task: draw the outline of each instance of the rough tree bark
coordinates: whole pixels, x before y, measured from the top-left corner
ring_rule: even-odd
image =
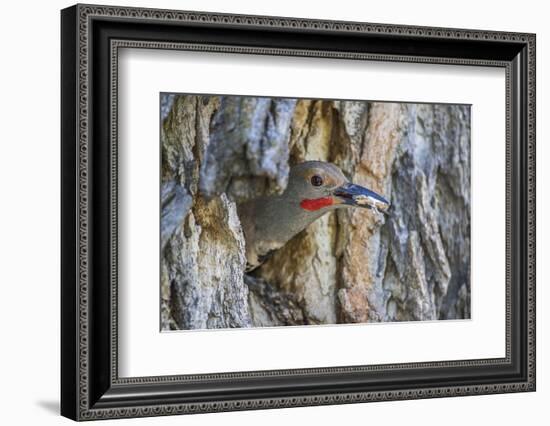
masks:
[[[176,329],[234,327],[462,318],[469,318],[470,296],[470,111],[468,106],[312,100],[277,100],[257,98],[176,96],[161,103],[166,113],[161,132],[163,156],[162,175],[162,327]],[[391,199],[393,212],[388,218],[373,214],[371,210],[353,209],[328,214],[312,224],[249,276],[244,276],[244,242],[234,204],[259,195],[282,191],[286,184],[289,164],[313,159],[334,162],[356,183],[369,187]]]
[[[243,236],[234,203],[230,202],[225,194],[207,201],[199,192],[199,171],[209,145],[210,125],[213,114],[219,107],[219,99],[199,96],[178,96],[171,103],[171,108],[161,126],[162,168],[161,209],[161,329],[180,329],[246,327],[251,325],[248,303],[248,291],[243,282],[243,269],[245,265]]]

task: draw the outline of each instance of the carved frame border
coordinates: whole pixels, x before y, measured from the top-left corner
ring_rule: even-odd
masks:
[[[68,300],[62,301],[62,321],[74,320],[74,345],[61,344],[65,359],[75,357],[70,367],[63,365],[62,382],[62,414],[77,420],[177,414],[332,404],[527,391],[535,390],[535,36],[531,34],[316,20],[118,7],[78,5],[63,13],[76,22],[74,46],[64,38],[65,50],[75,50],[74,81],[77,97],[73,102],[76,139],[63,142],[75,144],[74,172],[76,193],[73,208],[76,214],[73,244],[63,256],[64,262],[76,261],[76,276],[63,280],[63,290],[74,286],[74,306],[67,308]],[[102,406],[90,396],[90,349],[90,296],[90,175],[92,166],[89,160],[90,143],[89,122],[91,96],[90,81],[90,55],[93,48],[90,32],[92,20],[96,18],[145,22],[199,23],[230,26],[323,31],[327,32],[393,35],[408,35],[416,37],[455,40],[498,41],[517,43],[525,46],[527,59],[526,92],[527,172],[526,191],[522,200],[527,204],[526,287],[527,304],[525,380],[476,385],[416,388],[370,392],[335,392],[302,396],[284,396],[192,402],[160,402],[155,404],[113,403],[108,400]],[[204,44],[113,39],[110,43],[111,148],[110,193],[111,238],[110,243],[110,337],[111,351],[109,375],[110,386],[114,388],[130,385],[146,385],[258,377],[297,376],[351,372],[510,364],[511,360],[512,321],[511,304],[511,205],[512,155],[511,140],[514,130],[510,126],[513,86],[511,61],[432,57],[424,56],[356,53],[345,52]],[[423,363],[252,372],[197,375],[124,378],[118,378],[117,323],[117,134],[118,52],[119,48],[142,48],[209,51],[245,54],[290,55],[363,60],[493,66],[506,68],[506,234],[506,357],[502,359],[489,359]],[[74,398],[66,396],[69,391],[75,391]],[[64,346],[74,346],[75,354]]]

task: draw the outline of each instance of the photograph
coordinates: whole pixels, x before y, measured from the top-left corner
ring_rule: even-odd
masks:
[[[23,317],[17,293],[7,299],[15,310],[7,316],[28,321],[13,332],[36,328],[36,319],[46,318],[35,305],[59,312],[46,328],[59,334],[38,333],[23,349],[30,354],[54,341],[56,350],[38,364],[53,385],[37,405],[51,411],[57,394],[61,416],[77,421],[159,417],[201,414],[203,419],[253,419],[251,423],[280,424],[282,408],[302,407],[294,423],[311,422],[311,413],[329,413],[329,425],[349,417],[427,423],[426,404],[430,404],[431,418],[464,424],[479,421],[479,412],[492,412],[498,424],[520,424],[542,407],[540,353],[535,342],[548,321],[537,321],[537,255],[537,125],[537,77],[546,73],[536,45],[548,45],[548,24],[529,6],[495,14],[494,7],[459,7],[450,14],[436,6],[372,4],[362,8],[294,2],[289,10],[275,1],[272,10],[206,2],[211,6],[186,4],[186,10],[171,9],[173,4],[128,5],[64,4],[54,23],[43,9],[33,24],[56,43],[51,54],[41,42],[29,70],[59,54],[46,83],[37,88],[34,79],[6,79],[18,101],[56,99],[49,91],[60,85],[59,107],[33,114],[11,101],[21,124],[3,126],[16,131],[5,146],[29,148],[19,137],[37,129],[38,166],[28,162],[28,152],[8,157],[12,170],[8,184],[24,201],[12,204],[16,215],[28,216],[23,227],[5,219],[18,238],[10,249],[22,259],[8,283],[18,283],[30,271],[33,293]],[[43,247],[35,246],[36,228],[46,232],[58,229],[60,246],[53,260],[52,236]],[[46,193],[41,168],[56,171],[60,203]],[[58,271],[60,290],[40,294],[49,267]],[[61,150],[49,148],[48,129],[60,133]],[[41,214],[50,205],[57,207],[49,219]],[[42,395],[40,383],[31,383],[34,394]],[[21,404],[13,415],[30,412]],[[13,383],[29,388],[26,378]],[[33,238],[20,238],[25,229]],[[30,96],[20,95],[26,84]]]
[[[160,327],[161,331],[356,324],[413,321],[467,320],[471,319],[470,237],[471,203],[471,105],[379,100],[323,99],[164,92],[159,96],[160,138]]]

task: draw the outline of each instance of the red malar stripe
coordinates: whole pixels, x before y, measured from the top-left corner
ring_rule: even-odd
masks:
[[[324,198],[312,199],[306,199],[302,201],[301,200],[300,206],[304,209],[310,211],[315,211],[321,208],[332,205],[333,201],[332,197],[322,197]]]

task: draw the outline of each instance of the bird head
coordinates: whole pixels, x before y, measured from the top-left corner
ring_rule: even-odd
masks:
[[[328,212],[339,208],[356,207],[367,208],[388,213],[390,203],[383,197],[367,188],[355,184],[349,181],[338,167],[329,163],[317,161],[309,161],[291,167],[287,186],[283,194],[255,198],[239,205],[238,211],[246,242],[247,271],[250,271],[257,267],[272,253],[281,247],[310,224]]]
[[[288,186],[286,191],[287,199],[298,200],[301,209],[312,212],[322,212],[338,208],[349,207],[359,207],[372,209],[386,213],[390,205],[389,201],[375,192],[362,186],[354,184],[347,179],[338,167],[330,163],[315,161],[309,161],[293,166],[290,170]]]

